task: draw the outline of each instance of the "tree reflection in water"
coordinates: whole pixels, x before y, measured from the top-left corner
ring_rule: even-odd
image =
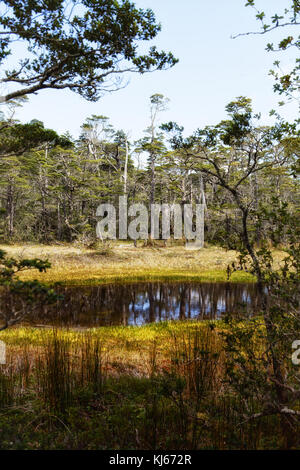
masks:
[[[170,320],[201,319],[213,319],[222,318],[226,312],[234,314],[241,313],[249,315],[259,311],[259,301],[255,284],[251,283],[177,283],[148,283],[103,285],[91,287],[68,287],[59,289],[64,296],[63,300],[52,306],[41,306],[36,317],[29,319],[29,323],[54,325],[86,327],[109,325],[141,325],[146,323]],[[13,298],[7,298],[1,297],[1,308],[10,308],[11,303],[15,302]]]

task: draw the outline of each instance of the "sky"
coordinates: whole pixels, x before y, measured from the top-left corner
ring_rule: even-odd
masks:
[[[123,129],[134,139],[142,138],[144,129],[149,125],[149,97],[155,93],[160,93],[170,99],[168,109],[160,115],[162,122],[175,121],[184,126],[187,134],[200,127],[215,124],[226,116],[224,109],[227,103],[236,97],[242,95],[252,98],[255,110],[262,113],[262,123],[270,124],[269,111],[276,106],[279,98],[273,91],[273,81],[268,73],[274,61],[279,57],[285,67],[293,63],[289,52],[280,55],[266,52],[265,45],[278,36],[244,36],[233,40],[231,36],[238,33],[257,30],[259,25],[251,8],[244,8],[245,0],[135,0],[137,7],[153,9],[157,19],[162,25],[162,31],[154,42],[161,49],[173,52],[180,62],[170,70],[141,75],[136,74],[126,77],[130,79],[127,87],[116,92],[107,94],[96,103],[91,103],[70,91],[45,90],[30,98],[24,106],[17,111],[16,117],[24,122],[36,119],[43,121],[46,127],[55,129],[59,133],[70,132],[73,137],[77,138],[80,132],[80,125],[92,114],[108,116],[115,129]],[[258,0],[258,4],[265,8],[272,6],[272,11],[281,11],[285,5],[283,0]],[[280,109],[285,118],[294,118],[298,110],[294,104]]]

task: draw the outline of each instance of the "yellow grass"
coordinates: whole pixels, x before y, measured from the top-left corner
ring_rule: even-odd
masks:
[[[200,250],[188,250],[181,246],[162,248],[148,248],[140,247],[136,248],[131,244],[114,243],[108,252],[77,247],[69,244],[53,245],[24,244],[20,245],[0,245],[1,249],[5,250],[10,256],[27,258],[38,257],[49,260],[53,266],[45,273],[39,273],[35,271],[27,272],[22,274],[22,279],[37,279],[47,282],[61,282],[67,284],[91,284],[121,281],[176,280],[227,281],[226,268],[228,264],[237,259],[237,252],[231,250],[227,251],[219,247],[206,247]],[[250,281],[254,279],[248,274],[239,272],[232,276],[232,281]],[[275,252],[275,256],[279,261],[283,256],[283,252]]]
[[[95,250],[81,248],[70,245],[1,245],[0,248],[6,251],[10,256],[31,258],[38,257],[49,260],[53,267],[46,273],[41,274],[34,271],[22,274],[22,279],[38,279],[47,282],[62,282],[68,284],[90,284],[121,281],[174,280],[181,280],[226,281],[226,268],[228,264],[236,259],[237,253],[233,251],[227,251],[217,247],[210,247],[195,251],[186,249],[182,246],[163,248],[134,248],[132,244],[123,244],[115,243],[107,253]],[[240,272],[232,278],[241,280],[250,280],[250,276]]]
[[[212,324],[219,325],[218,329],[224,326],[221,321],[206,321],[200,322],[189,321],[185,322],[165,322],[140,326],[125,326],[104,327],[88,329],[43,328],[25,327],[20,326],[1,331],[1,340],[5,342],[7,349],[7,354],[11,357],[16,357],[24,351],[32,357],[38,352],[42,352],[54,335],[58,340],[67,342],[71,346],[75,347],[83,343],[87,337],[100,340],[103,354],[108,357],[113,370],[118,373],[128,371],[137,375],[147,375],[151,353],[155,347],[158,363],[162,366],[168,359],[174,347],[173,337],[177,337],[177,342],[186,340],[196,331],[203,331],[203,335],[216,336],[207,325]]]
[[[224,347],[222,338],[218,333],[227,329],[228,325],[221,320],[212,321],[175,321],[155,323],[141,326],[109,326],[88,329],[62,328],[56,329],[48,328],[24,327],[20,326],[1,331],[1,340],[5,342],[8,355],[17,358],[22,351],[34,356],[37,352],[42,352],[54,335],[58,340],[67,342],[71,346],[75,348],[89,338],[100,341],[102,351],[109,360],[112,369],[118,373],[128,371],[137,375],[147,375],[152,352],[155,348],[157,364],[162,367],[168,362],[176,344],[181,347],[197,332],[214,343],[214,347],[221,351]],[[257,332],[264,328],[261,319],[257,317],[256,324]],[[236,327],[245,328],[245,324],[241,321]]]

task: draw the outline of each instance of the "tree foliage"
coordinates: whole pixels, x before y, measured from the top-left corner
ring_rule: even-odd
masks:
[[[37,149],[42,146],[49,145],[59,145],[63,147],[71,146],[71,142],[65,137],[60,137],[53,129],[45,129],[43,123],[34,119],[31,123],[24,124],[17,122],[11,122],[0,131],[1,138],[0,143],[0,157],[4,157],[22,154],[30,150]]]
[[[273,127],[259,126],[259,115],[253,115],[250,99],[240,97],[225,107],[230,117],[217,125],[198,130],[186,140],[182,135],[182,128],[169,122],[166,128],[171,133],[171,140],[175,152],[187,154],[194,162],[194,166],[208,176],[210,182],[219,186],[229,195],[231,215],[237,210],[241,219],[234,233],[227,232],[227,243],[240,252],[239,260],[228,267],[228,275],[237,270],[245,270],[255,276],[260,297],[260,304],[256,317],[244,319],[242,324],[228,312],[229,329],[225,333],[227,360],[227,376],[231,386],[245,402],[245,420],[261,419],[265,416],[277,415],[281,418],[282,433],[286,440],[286,447],[292,447],[295,441],[295,432],[300,416],[297,406],[300,395],[298,374],[293,367],[289,355],[293,341],[298,340],[300,329],[300,297],[299,293],[300,271],[300,229],[298,213],[299,207],[296,199],[294,207],[282,200],[275,184],[269,200],[261,197],[263,193],[262,185],[266,185],[270,173],[279,175],[286,164],[290,169],[294,162],[292,154],[286,151],[286,143],[298,136],[294,125],[280,123]],[[285,248],[288,254],[280,267],[275,265],[270,245],[279,247],[284,235]],[[261,411],[253,415],[247,405],[253,398]]]
[[[2,297],[7,293],[13,294],[16,302],[13,307],[11,306],[1,309],[0,314],[1,322],[0,331],[14,325],[26,319],[29,315],[33,313],[45,303],[52,303],[59,299],[59,296],[55,293],[54,289],[36,280],[30,281],[23,281],[19,279],[18,274],[22,272],[35,269],[41,272],[45,272],[51,265],[47,260],[37,259],[17,259],[8,257],[4,251],[0,249],[0,285]]]
[[[256,19],[260,22],[261,26],[260,30],[241,34],[242,35],[263,34],[272,34],[275,30],[284,31],[282,36],[277,44],[273,42],[269,42],[266,47],[267,51],[276,52],[283,52],[289,49],[295,51],[295,62],[293,67],[287,72],[282,72],[280,61],[274,61],[275,68],[269,72],[275,78],[274,90],[281,95],[285,95],[289,98],[296,98],[299,102],[300,80],[300,60],[299,56],[300,44],[300,35],[296,33],[300,25],[300,4],[299,0],[287,0],[281,11],[274,12],[270,15],[257,7],[258,2],[255,0],[248,0],[245,5],[253,8],[256,15]],[[284,105],[284,102],[279,103]],[[284,33],[287,30],[287,34]]]
[[[136,8],[134,4],[127,0],[84,0],[80,1],[70,0],[46,0],[42,2],[38,0],[0,0],[0,62],[2,73],[1,82],[7,86],[14,86],[11,90],[2,96],[1,101],[4,102],[48,88],[53,89],[69,89],[78,93],[90,101],[96,101],[103,93],[119,88],[121,84],[121,76],[128,72],[144,73],[149,71],[160,70],[173,66],[177,62],[172,53],[158,51],[154,45],[146,52],[144,47],[140,48],[139,45],[156,37],[162,26],[156,22],[153,11]],[[18,40],[26,49],[18,65],[11,68],[5,65],[15,50],[13,44]]]

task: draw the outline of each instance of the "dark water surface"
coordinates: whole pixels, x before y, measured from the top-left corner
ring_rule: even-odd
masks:
[[[60,292],[64,296],[63,300],[52,306],[43,306],[38,313],[37,317],[30,319],[31,323],[40,324],[85,327],[90,327],[108,325],[140,325],[149,323],[169,320],[202,319],[220,319],[227,313],[237,314],[242,313],[249,315],[254,314],[259,308],[259,302],[256,285],[252,283],[196,283],[184,282],[178,283],[156,282],[154,283],[147,283],[103,285],[90,287],[70,287],[60,288]]]

